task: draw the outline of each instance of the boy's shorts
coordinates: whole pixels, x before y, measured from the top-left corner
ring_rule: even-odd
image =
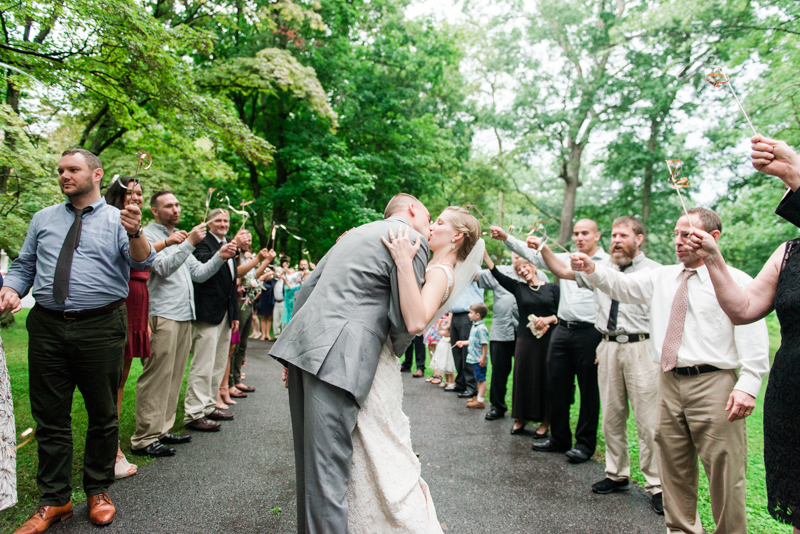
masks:
[[[474,375],[476,382],[486,382],[486,374],[487,368],[479,366],[479,363],[473,364],[474,370]]]

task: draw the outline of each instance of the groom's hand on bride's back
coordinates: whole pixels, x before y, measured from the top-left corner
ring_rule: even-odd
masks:
[[[284,382],[284,386],[288,389],[288,375],[289,371],[287,367],[284,367],[282,373],[282,381]]]

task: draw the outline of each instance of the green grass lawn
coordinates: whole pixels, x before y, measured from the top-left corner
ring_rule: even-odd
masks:
[[[767,504],[764,461],[763,456],[763,397],[767,382],[765,378],[754,412],[747,420],[748,442],[747,503],[748,534],[792,534],[792,528],[774,521],[766,510]],[[700,481],[698,506],[704,528],[709,532],[713,532],[715,528],[710,503],[708,484],[704,471],[700,468]],[[638,444],[635,423],[632,412],[628,422],[628,432],[631,456],[632,479],[644,487],[645,481],[638,464]],[[770,338],[770,353],[772,359],[780,344],[780,329],[774,311],[767,319]],[[605,444],[600,422],[598,428],[598,447],[594,458],[604,464]],[[577,424],[580,395],[576,387],[576,400],[571,409],[571,424],[573,431]],[[490,311],[485,321],[487,327],[491,328],[492,313],[491,309],[492,293],[486,293],[486,304],[490,306]],[[511,409],[511,393],[512,379],[510,375],[505,404]],[[491,383],[491,364],[487,370],[487,383]],[[428,368],[425,375],[432,376],[433,370]],[[487,387],[487,400],[490,394]]]
[[[791,534],[791,528],[773,521],[766,510],[766,495],[763,453],[762,399],[765,382],[756,409],[748,419],[748,472],[747,499],[748,533],[753,534]],[[17,434],[35,425],[31,415],[28,391],[27,360],[27,332],[25,328],[27,309],[17,314],[15,323],[2,331],[14,400]],[[37,463],[35,440],[18,451],[17,476],[19,503],[10,509],[0,512],[0,534],[9,534],[35,510],[39,495],[35,478]],[[73,403],[73,426],[74,448],[73,471],[74,503],[82,502],[85,498],[82,488],[82,466],[87,419],[81,395],[76,391]],[[130,461],[140,466],[147,464],[152,459],[129,455],[130,437],[134,430],[134,406],[135,382],[141,372],[141,363],[135,360],[126,387],[120,429],[121,444]],[[709,501],[707,480],[701,469],[699,509],[704,526],[710,532],[715,530]],[[628,424],[633,479],[643,485],[644,479],[638,467],[638,448],[634,421],[631,415]],[[773,314],[768,319],[771,353],[776,351],[780,342],[778,321]],[[595,458],[602,462],[604,458],[605,443],[601,432],[598,432],[598,449]],[[181,400],[178,406],[175,431],[182,432],[183,404]],[[576,393],[576,402],[572,408],[572,424],[574,428],[577,421],[579,397]],[[510,379],[506,403],[511,407],[511,381]],[[491,328],[491,311],[485,322]],[[491,380],[491,366],[489,366],[487,380]],[[487,296],[487,304],[491,304],[490,292]],[[425,374],[432,375],[430,367]]]
[[[27,348],[28,336],[25,326],[28,310],[21,310],[15,317],[15,323],[9,327],[2,329],[2,339],[4,344],[13,397],[16,427],[18,436],[26,429],[36,426],[31,414],[28,384],[28,371]],[[10,533],[30,516],[36,508],[40,494],[36,484],[36,472],[38,465],[36,442],[34,440],[17,451],[17,489],[19,502],[16,506],[0,512],[0,534]],[[73,400],[72,421],[74,446],[73,467],[73,503],[77,504],[86,498],[82,488],[83,459],[87,424],[87,416],[81,394],[76,390]],[[126,384],[120,426],[120,438],[122,448],[130,462],[142,466],[153,460],[148,457],[134,456],[130,454],[130,438],[135,428],[134,406],[136,381],[142,369],[140,360],[135,360],[132,366],[129,378]],[[183,431],[183,401],[178,404],[176,431]]]

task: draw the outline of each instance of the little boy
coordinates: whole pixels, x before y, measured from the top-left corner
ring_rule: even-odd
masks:
[[[485,409],[486,375],[487,355],[489,339],[489,334],[483,320],[489,311],[484,303],[476,303],[471,306],[468,316],[472,324],[468,341],[457,341],[456,346],[461,347],[468,346],[468,352],[465,364],[473,367],[475,379],[478,385],[478,394],[467,402],[467,407],[474,409]]]

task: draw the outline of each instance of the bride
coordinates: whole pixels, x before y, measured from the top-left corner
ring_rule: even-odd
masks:
[[[349,513],[348,530],[349,534],[402,533],[442,533],[427,484],[420,476],[420,463],[412,449],[409,420],[402,411],[403,390],[399,360],[393,352],[391,342],[388,338],[383,346],[372,387],[360,411],[354,432],[350,482],[347,495]],[[389,241],[382,238],[396,264],[401,311],[409,333],[421,333],[438,319],[450,308],[451,302],[472,280],[483,255],[484,244],[480,237],[480,224],[465,208],[448,206],[432,225],[428,245],[432,253],[422,290],[418,289],[412,262],[421,242],[411,243],[408,229],[399,229],[396,237],[390,230]]]

